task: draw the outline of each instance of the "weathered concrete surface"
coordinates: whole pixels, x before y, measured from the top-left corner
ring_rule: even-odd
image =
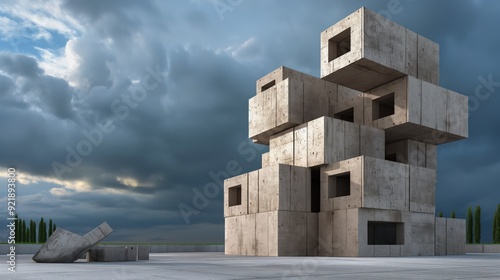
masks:
[[[41,248],[33,257],[34,261],[42,263],[63,263],[74,262],[89,250],[90,248],[103,239],[112,232],[111,227],[105,222],[99,226],[83,236],[70,232],[61,228],[59,228],[52,234]]]
[[[149,253],[150,249],[149,245],[126,245],[122,246],[118,245],[106,245],[102,246],[94,246],[87,252],[86,256],[86,260],[90,262],[111,262],[130,261],[145,260],[149,260]]]
[[[349,280],[368,279],[372,280],[403,279],[436,279],[440,280],[451,279],[461,279],[465,280],[480,279],[498,279],[500,275],[498,265],[500,261],[500,254],[471,254],[459,256],[387,258],[343,258],[321,257],[268,257],[226,256],[222,253],[170,253],[166,254],[151,254],[150,260],[146,262],[106,263],[79,262],[62,265],[56,264],[38,264],[32,261],[29,255],[22,255],[17,259],[18,263],[16,274],[0,268],[0,279],[19,280],[64,280],[68,279],[77,280],[100,279],[118,280],[167,279],[274,279],[345,279]]]

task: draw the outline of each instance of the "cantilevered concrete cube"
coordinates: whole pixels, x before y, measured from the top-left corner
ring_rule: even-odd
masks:
[[[357,124],[328,117],[322,117],[307,123],[274,135],[270,139],[269,165],[281,163],[306,167],[313,167],[340,161],[346,159],[362,155],[366,155],[380,158],[384,158],[385,141],[383,130]]]
[[[468,134],[468,97],[418,79],[408,76],[383,85],[365,93],[364,108],[364,125],[376,127],[385,130],[387,143],[408,139],[433,144],[442,144],[466,138]]]
[[[426,213],[435,213],[435,196],[436,170],[388,161],[365,156],[361,156],[325,166],[321,170],[321,211],[332,211],[362,207],[369,208],[408,211]]]
[[[281,67],[257,81],[257,95],[249,100],[249,137],[259,144],[268,144],[269,136],[295,126],[322,116],[327,116],[329,113],[329,100],[336,90],[336,85],[315,77],[285,67]]]
[[[439,84],[439,48],[437,44],[401,26],[374,12],[363,7],[321,33],[321,78],[343,86],[362,91],[366,91],[406,75],[410,75],[434,84]]]

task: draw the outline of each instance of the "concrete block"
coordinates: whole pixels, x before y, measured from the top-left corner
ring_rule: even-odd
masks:
[[[383,159],[385,158],[385,133],[383,130],[372,127],[366,126],[360,126],[360,155],[370,156],[371,157]]]
[[[279,164],[261,169],[260,168],[258,176],[259,185],[258,196],[258,212],[263,212],[280,210],[297,211],[307,211],[310,200],[311,187],[310,186],[310,172],[307,168],[301,167]]]
[[[138,260],[149,260],[150,246],[151,245],[137,245],[138,256]]]
[[[409,169],[410,175],[409,174],[410,184],[409,188],[410,192],[410,211],[414,212],[427,213],[435,213],[435,194],[436,176],[437,178],[436,170],[419,167],[410,165]]]
[[[385,158],[385,150],[384,131],[382,130],[356,124],[328,117],[322,117],[308,123],[307,129],[308,139],[307,137],[308,156],[307,154],[308,167],[313,167],[337,162],[360,155],[368,155],[381,158]]]
[[[446,231],[446,237],[447,235],[446,244],[446,249],[447,255],[458,255],[465,254],[466,232],[466,223],[465,219],[452,219],[448,218],[446,224],[447,224]]]
[[[417,256],[428,256],[435,255],[435,220],[434,213],[412,213],[411,226],[411,235],[412,255]]]
[[[336,93],[337,85],[309,75],[285,67],[281,67],[257,81],[257,94],[250,99],[249,108],[249,137],[253,139],[256,143],[265,144],[269,144],[269,138],[270,136],[319,117],[330,115],[330,100]]]
[[[352,208],[357,208],[362,206],[363,177],[364,157],[358,157],[331,164],[321,169],[321,192],[320,199],[321,211],[328,211]]]
[[[112,231],[111,227],[105,222],[83,236],[70,232],[61,228],[56,229],[56,230],[34,255],[32,259],[36,262],[41,263],[67,263],[76,261],[88,251],[96,244],[110,234]]]
[[[241,255],[256,256],[256,214],[247,214],[249,215],[244,215],[240,217],[241,221],[241,228],[240,232],[241,236]]]
[[[87,255],[87,261],[92,262],[114,262],[131,261],[135,261],[139,260],[138,255],[139,250],[138,246],[131,245],[129,246],[96,246],[90,249]],[[147,259],[149,259],[149,251],[147,254]]]
[[[269,217],[271,216],[272,212],[265,212],[261,213],[257,213],[255,221],[256,221],[256,256],[269,256],[269,231],[272,230],[268,225],[269,221]],[[225,242],[225,247],[229,246]],[[227,255],[227,248],[226,252]]]
[[[248,174],[246,173],[241,175],[224,180],[224,216],[227,217],[231,216],[244,215],[248,213]]]
[[[430,83],[418,80],[410,76],[406,76],[368,91],[364,95],[364,125],[385,129],[385,138],[386,144],[402,140],[409,139],[432,144],[440,144],[462,139],[467,137],[467,110],[465,104],[467,97],[450,91]],[[452,94],[454,103],[453,105],[450,101]],[[453,119],[453,126],[449,123]]]
[[[438,74],[439,56],[439,48],[436,44],[392,22],[386,18],[363,7],[321,33],[321,78],[341,85],[361,91],[366,91],[406,75],[410,75],[437,84],[439,78]]]
[[[339,210],[333,211],[333,230],[332,228],[333,247],[332,256],[348,256],[347,247],[347,238],[348,240],[347,231],[347,210]]]
[[[370,208],[375,208],[391,210],[408,210],[408,194],[410,190],[409,179],[410,178],[408,165],[368,157],[364,157],[363,181],[362,194],[363,201],[362,202],[363,207]]]
[[[319,244],[318,240],[319,234],[318,213],[314,213],[308,212],[307,214],[306,212],[307,223],[306,227],[307,251],[307,256],[318,256],[319,254]]]
[[[278,242],[277,244],[279,256],[307,256],[307,231],[306,227],[307,223],[307,212],[287,211],[278,211]]]
[[[274,135],[270,137],[269,144],[270,142],[269,159],[269,165],[280,164],[278,163],[292,165],[294,164],[294,128],[289,129]]]
[[[496,244],[485,244],[484,247],[484,253],[493,254],[499,254],[500,252],[500,245]],[[462,251],[457,251],[460,252]]]
[[[259,208],[259,174],[258,169],[257,171],[249,172],[248,175],[248,214],[253,214],[258,213]]]
[[[262,168],[267,167],[270,165],[269,162],[269,156],[270,156],[269,152],[265,152],[267,153],[263,153],[261,159],[262,161],[261,166]]]
[[[307,123],[294,127],[294,164],[295,166],[308,167],[308,125]]]
[[[318,249],[318,256],[333,256],[333,211],[329,211],[325,212],[318,212],[318,241],[319,245]]]
[[[253,139],[256,143],[267,144],[270,136],[277,125],[276,119],[277,109],[276,97],[277,95],[277,89],[275,85],[267,90],[249,99],[249,138]]]
[[[435,255],[439,256],[446,255],[447,255],[447,218],[443,218],[437,217],[435,219]]]
[[[337,95],[330,99],[330,111],[334,115],[329,115],[337,119],[352,122],[359,124],[363,124],[363,93],[359,91],[346,87],[340,86],[340,84],[337,88]]]
[[[225,247],[224,247],[226,255],[241,255],[241,216],[232,216],[230,217],[225,217]]]
[[[417,73],[416,77],[422,80],[438,85],[439,83],[439,45],[424,37],[418,34],[417,42],[418,52],[417,59],[418,57],[417,68]]]

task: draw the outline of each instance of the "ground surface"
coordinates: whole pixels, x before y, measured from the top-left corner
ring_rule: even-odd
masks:
[[[32,255],[18,255],[16,273],[8,272],[6,264],[0,271],[0,279],[86,279],[124,280],[141,279],[385,279],[500,279],[500,254],[471,254],[460,256],[384,258],[338,258],[316,257],[252,257],[226,256],[222,253],[163,253],[159,254],[150,254],[150,261],[106,263],[89,263],[80,261],[69,264],[38,264],[31,260]]]

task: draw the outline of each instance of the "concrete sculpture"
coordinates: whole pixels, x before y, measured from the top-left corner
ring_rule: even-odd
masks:
[[[33,257],[33,260],[39,263],[67,263],[76,261],[86,253],[96,244],[107,236],[113,231],[109,225],[105,222],[83,236],[71,232],[60,228],[55,231],[42,246]]]
[[[437,158],[437,145],[463,139],[468,136],[468,97],[439,86],[439,45],[365,8],[362,8],[321,33],[321,79],[284,67],[275,70],[257,81],[256,95],[249,100],[249,136],[256,143],[270,146],[269,152],[262,155],[262,169],[228,179],[224,183],[225,254],[265,256],[397,256],[463,254],[465,242],[465,220],[435,218],[435,193]]]

